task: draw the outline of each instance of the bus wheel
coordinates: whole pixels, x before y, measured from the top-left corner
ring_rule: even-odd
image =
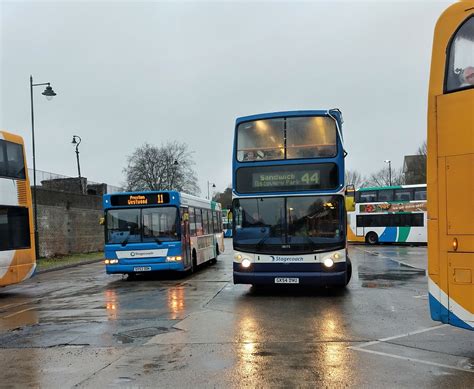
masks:
[[[377,234],[374,232],[369,232],[366,236],[366,243],[373,245],[377,244],[379,239]]]
[[[197,271],[197,254],[195,249],[193,249],[192,256],[192,264],[191,273],[193,273]]]
[[[349,281],[350,282],[352,274],[352,264],[350,259],[348,257],[347,260],[347,266],[346,281],[345,285],[348,285]]]

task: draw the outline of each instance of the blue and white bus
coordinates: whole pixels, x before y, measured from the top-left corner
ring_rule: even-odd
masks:
[[[185,271],[194,271],[200,265],[206,262],[215,262],[219,254],[224,251],[221,208],[219,203],[174,191],[129,192],[103,195],[103,204],[105,215],[105,264],[107,274],[126,274],[132,277],[138,273],[166,270]]]
[[[238,118],[235,127],[233,158],[233,245],[234,249],[233,278],[235,284],[302,284],[318,286],[345,286],[351,278],[351,265],[346,248],[346,225],[344,171],[344,151],[342,141],[342,113],[336,110],[294,111],[263,114]]]

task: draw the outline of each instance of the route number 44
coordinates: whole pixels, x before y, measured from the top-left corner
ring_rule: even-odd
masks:
[[[306,173],[301,177],[301,181],[306,184],[319,184],[319,174],[320,173],[316,172],[311,175],[309,174],[311,173]]]

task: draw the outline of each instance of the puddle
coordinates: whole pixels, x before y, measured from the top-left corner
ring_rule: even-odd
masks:
[[[373,288],[388,288],[407,281],[426,276],[426,270],[417,268],[397,262],[393,260],[382,258],[378,258],[359,265],[357,268],[359,279],[362,280],[362,287]]]

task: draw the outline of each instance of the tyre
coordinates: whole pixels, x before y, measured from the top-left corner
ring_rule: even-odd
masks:
[[[366,243],[371,244],[369,245],[374,245],[378,243],[379,239],[378,235],[374,232],[369,232],[366,236]]]
[[[348,257],[347,260],[347,266],[346,281],[345,285],[348,285],[349,281],[350,282],[352,274],[352,264],[350,259]]]
[[[191,273],[193,273],[197,271],[197,266],[198,268],[197,261],[197,254],[195,249],[193,249],[192,256],[192,264]]]

